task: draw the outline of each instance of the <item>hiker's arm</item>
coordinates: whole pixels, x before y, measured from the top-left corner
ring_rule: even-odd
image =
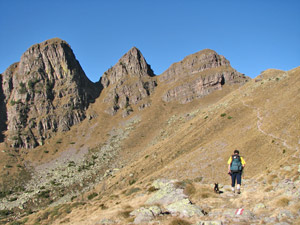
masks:
[[[228,164],[228,173],[232,172],[231,171],[230,168],[230,164]]]
[[[232,159],[231,157],[230,157],[227,163],[228,165],[228,173],[231,173],[230,167]]]
[[[244,168],[246,163],[244,159],[243,158],[242,156],[241,159],[242,167]]]

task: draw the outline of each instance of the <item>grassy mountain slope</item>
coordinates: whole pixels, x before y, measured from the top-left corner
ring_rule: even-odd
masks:
[[[72,198],[72,203],[68,198],[56,205],[29,216],[26,224],[38,223],[43,224],[95,224],[105,218],[113,219],[124,225],[133,219],[127,214],[145,203],[146,199],[151,193],[149,189],[153,180],[160,178],[187,180],[193,185],[195,191],[191,193],[191,199],[207,211],[216,214],[209,214],[209,219],[218,219],[217,210],[224,214],[224,208],[236,208],[246,206],[253,210],[258,201],[262,201],[265,195],[258,193],[267,189],[267,185],[272,185],[272,181],[281,182],[279,178],[295,180],[298,175],[296,168],[299,164],[300,120],[300,109],[297,105],[300,97],[300,67],[289,71],[267,70],[258,77],[242,86],[236,85],[224,85],[223,89],[187,104],[166,103],[161,100],[162,94],[166,88],[163,83],[158,83],[157,89],[149,101],[153,101],[151,106],[141,111],[134,109],[135,113],[124,119],[119,112],[111,121],[111,116],[101,112],[104,103],[100,96],[87,112],[89,120],[85,120],[80,124],[75,126],[69,131],[58,135],[41,146],[29,152],[14,152],[1,144],[1,174],[12,175],[30,166],[46,171],[52,178],[57,171],[58,165],[65,165],[66,170],[72,170],[73,166],[67,166],[73,160],[77,173],[82,159],[93,160],[103,166],[92,165],[85,169],[87,175],[86,179],[78,178],[77,187],[82,183],[81,191],[68,196],[67,191],[61,193]],[[239,149],[246,161],[244,193],[237,198],[229,195],[225,191],[223,195],[215,196],[210,185],[216,182],[224,184],[230,183],[227,173],[227,161],[234,149]],[[295,204],[289,206],[284,199],[280,203],[279,190],[273,187],[273,206],[278,208],[293,207],[296,216],[299,210]],[[267,212],[257,211],[257,215],[264,214],[271,215],[272,207],[265,202]],[[160,217],[162,224],[170,224],[171,216]],[[290,171],[281,169],[288,165],[292,167]],[[196,218],[188,218],[189,222],[196,222]],[[107,149],[108,155],[103,155],[103,150]],[[24,180],[30,174],[22,174]],[[91,200],[94,192],[98,195]],[[268,192],[266,196],[272,197]]]

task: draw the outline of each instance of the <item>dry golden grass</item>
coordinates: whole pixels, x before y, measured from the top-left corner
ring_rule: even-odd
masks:
[[[278,176],[274,174],[273,175],[269,175],[267,178],[267,182],[268,184],[272,184],[274,182],[278,181]]]
[[[275,206],[280,207],[284,207],[288,206],[289,203],[291,199],[289,197],[283,196],[281,197],[277,198],[279,199],[274,200]]]

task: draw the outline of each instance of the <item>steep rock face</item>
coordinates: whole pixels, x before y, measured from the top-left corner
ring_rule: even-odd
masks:
[[[181,62],[175,63],[160,76],[159,77],[160,81],[167,84],[170,88],[166,91],[162,97],[165,102],[178,101],[183,104],[191,101],[196,98],[200,98],[212,92],[212,91],[221,89],[225,83],[233,83],[246,82],[247,78],[242,74],[233,69],[230,65],[230,62],[223,56],[219,55],[213,50],[206,49],[194,54],[190,55],[185,58]]]
[[[132,105],[140,104],[138,109],[141,109],[150,104],[147,101],[147,97],[153,93],[156,86],[157,85],[155,76],[151,68],[147,63],[145,59],[139,50],[135,46],[119,60],[117,64],[104,73],[100,81],[104,88],[105,96],[104,101],[108,106],[105,111],[111,115],[113,115],[122,109],[123,116],[129,115],[133,110]]]
[[[21,57],[21,61],[10,66],[3,74],[2,86],[5,99],[7,113],[8,137],[14,147],[20,147],[31,148],[42,144],[44,140],[51,137],[54,132],[69,130],[71,126],[80,122],[85,118],[85,111],[90,103],[94,101],[99,94],[101,89],[99,84],[94,84],[87,78],[69,45],[65,41],[55,38],[33,46],[28,49]]]
[[[6,129],[6,124],[7,118],[6,107],[4,101],[4,95],[2,87],[2,74],[0,74],[0,122],[0,142],[2,142],[4,141],[4,137],[3,133]]]

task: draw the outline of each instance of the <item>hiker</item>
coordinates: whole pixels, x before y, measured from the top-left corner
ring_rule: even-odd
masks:
[[[235,191],[235,184],[237,180],[237,193],[240,194],[240,189],[242,176],[242,172],[244,168],[246,163],[244,159],[239,154],[239,150],[234,150],[234,155],[231,156],[228,161],[228,174],[232,175],[231,176],[232,182],[232,188],[233,194]]]

